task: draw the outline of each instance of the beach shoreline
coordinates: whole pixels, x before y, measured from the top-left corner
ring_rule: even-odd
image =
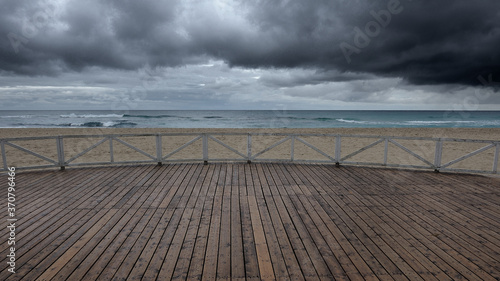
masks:
[[[452,138],[469,139],[492,140],[500,140],[500,128],[445,128],[415,127],[401,128],[396,128],[0,128],[0,139],[7,138],[30,137],[55,136],[64,135],[91,135],[114,134],[146,134],[171,133],[257,133],[322,134],[348,134],[359,135],[382,136],[426,137],[435,138]]]

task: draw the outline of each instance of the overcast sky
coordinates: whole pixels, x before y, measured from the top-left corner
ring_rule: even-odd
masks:
[[[119,110],[152,109],[430,109],[456,110],[500,109],[500,1],[496,0],[288,0],[254,0],[248,1],[226,0],[45,0],[4,0],[0,6],[0,109],[106,109]]]

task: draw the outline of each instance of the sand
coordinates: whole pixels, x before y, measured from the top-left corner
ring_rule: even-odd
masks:
[[[378,136],[396,136],[493,140],[500,141],[500,128],[342,128],[320,129],[169,129],[161,128],[155,129],[117,128],[113,129],[89,128],[12,129],[0,129],[0,139],[6,138],[69,135],[137,134],[176,133],[198,133],[203,132],[222,133],[235,132],[319,134],[348,134]],[[450,168],[492,170],[495,149],[491,148],[466,160],[450,166]],[[446,163],[487,145],[483,143],[444,143],[442,163]],[[48,162],[6,145],[6,153],[9,166],[19,167],[51,164]],[[32,141],[15,141],[11,142],[52,159],[57,159],[55,139]],[[65,160],[71,159],[103,138],[84,137],[75,139],[64,139]],[[398,142],[431,163],[434,163],[435,141],[398,140]],[[71,163],[106,162],[110,161],[110,142],[106,141],[91,151],[72,161]],[[388,164],[425,165],[425,163],[389,142]],[[116,141],[113,141],[114,161],[152,160],[146,156],[139,153]],[[383,162],[384,143],[383,142],[347,160],[355,162]],[[141,149],[152,156],[156,156],[155,137],[123,137],[122,140]],[[294,160],[329,160],[299,141],[294,142]],[[303,137],[304,140],[333,157],[335,149],[335,139],[331,137]],[[202,143],[201,139],[173,155],[171,159],[202,159]],[[342,152],[343,157],[377,140],[377,139],[342,138]],[[291,140],[288,140],[274,149],[262,154],[258,159],[290,159]],[[213,140],[209,140],[209,158],[228,159],[241,158],[237,154],[225,148]],[[178,136],[176,137],[162,137],[164,157],[188,141],[192,140],[195,136]],[[219,140],[229,145],[241,153],[247,155],[247,136],[216,136]],[[254,136],[252,140],[252,153],[254,154],[283,138],[278,136]]]

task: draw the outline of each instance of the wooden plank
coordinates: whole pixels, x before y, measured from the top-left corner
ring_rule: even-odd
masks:
[[[127,237],[124,242],[117,246],[119,247],[112,257],[110,256],[105,256],[105,260],[94,266],[88,271],[83,280],[96,280],[95,275],[98,279],[105,280],[111,280],[116,272],[129,255],[130,252],[135,248],[144,247],[155,226],[158,224],[164,214],[164,210],[156,209],[153,215],[142,220],[146,224],[139,223]]]
[[[142,200],[138,200],[138,204],[135,208],[129,209],[130,215],[125,216],[122,221],[126,221],[126,223],[130,226],[126,227],[123,225],[123,229],[119,229],[117,233],[113,233],[111,230],[103,241],[110,243],[114,237],[122,237],[118,240],[124,241],[126,237],[125,233],[130,233],[134,228],[137,223],[138,225],[138,220],[146,214],[145,218],[143,219],[146,223],[153,212],[153,209],[146,209],[144,208],[140,209],[143,204],[147,207],[146,203],[145,198]],[[95,252],[88,255],[85,261],[78,266],[78,270],[74,271],[72,274],[75,278],[78,276],[83,276],[87,270],[99,257],[101,253]],[[102,259],[106,261],[110,261],[112,256],[117,250],[118,244],[117,246],[115,242],[115,248],[110,247],[113,251],[106,252],[106,257]],[[87,275],[87,278],[91,279],[93,278],[97,278],[100,272],[94,272],[93,275]],[[156,189],[151,188],[149,192],[144,194],[150,194],[154,191],[160,189],[161,187],[154,188]],[[163,178],[160,176],[155,178],[152,184]],[[106,244],[101,245],[95,248],[104,248]],[[149,184],[147,181],[145,184]],[[129,223],[128,220],[132,220]],[[119,226],[120,224],[115,225]]]
[[[111,208],[125,208],[129,207],[129,204],[133,204],[138,196],[140,196],[144,190],[144,186],[146,182],[150,181],[151,179],[155,177],[155,174],[159,173],[159,169],[153,169],[146,175],[142,177],[142,179],[133,186],[127,190],[114,200],[107,205]]]
[[[191,280],[195,279],[199,280],[202,279],[206,251],[209,233],[211,217],[213,206],[213,199],[215,195],[216,187],[221,166],[209,165],[209,169],[206,181],[204,181],[204,186],[207,190],[206,197],[204,202],[198,230],[196,234],[196,239],[191,260],[187,274],[187,278]]]
[[[164,177],[157,183],[154,184],[159,187],[159,191],[157,193],[153,194],[146,200],[145,205],[151,208],[159,208],[161,203],[168,195],[174,187],[171,185],[171,181],[176,178],[176,174],[180,168],[180,165],[163,165],[162,168],[166,170],[163,173]]]
[[[346,199],[352,200],[359,203],[352,204],[355,211],[359,206],[359,212],[366,215],[372,221],[377,221],[377,225],[381,225],[380,229],[377,227],[373,228],[379,235],[382,238],[390,245],[400,253],[403,258],[408,261],[412,260],[415,255],[419,255],[419,251],[408,251],[408,254],[401,249],[414,249],[408,246],[408,244],[402,243],[400,242],[404,240],[399,239],[399,236],[395,236],[396,238],[391,239],[394,235],[390,236],[394,228],[394,233],[400,233],[402,230],[398,228],[399,226],[392,225],[390,222],[383,223],[383,216],[381,221],[379,217],[379,213],[386,210],[383,205],[377,208],[377,213],[372,213],[371,208],[365,207],[374,205],[362,200],[357,202],[355,196],[350,196]],[[418,264],[410,264],[418,271]],[[423,249],[421,245],[416,245],[417,249]],[[424,266],[429,263],[427,263],[424,261],[422,265]],[[408,270],[404,268],[401,269],[405,271],[403,272],[408,272]],[[442,279],[450,277],[441,276]],[[428,271],[434,273],[430,268]],[[418,261],[422,263],[422,260],[418,259]],[[428,275],[424,278],[430,278]],[[383,228],[387,233],[383,232]],[[423,269],[421,272],[425,272]],[[438,273],[438,277],[441,273]]]
[[[16,274],[22,276],[34,268],[38,267],[40,263],[56,249],[69,237],[90,218],[96,215],[97,211],[92,210],[88,210],[88,212],[80,212],[76,210],[72,210],[68,215],[72,218],[62,227],[56,228],[54,232],[50,236],[50,238],[42,237],[41,241],[37,241],[34,238],[25,244],[37,244],[29,249],[22,247],[17,247],[15,251],[24,251],[23,255],[16,259]],[[5,267],[0,273],[0,280],[6,280],[10,274]],[[6,261],[4,265],[7,265]]]
[[[225,279],[244,280],[287,279],[301,280],[336,279],[362,280],[366,279],[429,280],[496,280],[500,278],[500,245],[499,220],[500,179],[481,176],[441,174],[412,171],[319,165],[255,164],[176,164],[161,166],[69,169],[64,172],[21,172],[16,178],[18,201],[18,216],[22,221],[16,229],[16,237],[23,242],[16,251],[16,276],[7,272],[4,257],[0,280],[69,279],[87,280],[166,279]],[[0,182],[0,188],[7,186]]]
[[[257,203],[255,196],[248,196],[248,201],[253,230],[255,244],[259,267],[259,272],[261,280],[274,280],[275,278],[272,265],[267,243],[266,240],[264,230],[262,225]]]
[[[109,232],[106,227],[99,231],[102,233],[93,237],[91,241],[83,246],[78,253],[74,255],[54,277],[57,280],[70,280],[81,279],[92,266],[100,257],[102,255],[112,255],[114,252],[109,251],[108,248],[112,241],[123,233],[128,233],[133,229],[130,227],[126,228],[127,224],[136,225],[146,212],[146,209],[129,209],[114,226],[109,226]],[[100,236],[104,236],[101,239]]]
[[[305,245],[303,240],[300,235],[301,228],[297,229],[297,222],[293,220],[296,219],[296,214],[293,209],[290,208],[291,204],[290,200],[285,189],[285,185],[289,186],[288,182],[284,183],[278,180],[277,188],[280,195],[275,197],[275,202],[285,230],[288,236],[290,244],[300,266],[303,277],[307,280],[314,280],[319,279],[318,273],[317,273],[312,260]],[[274,179],[276,182],[277,178]]]
[[[162,225],[160,220],[161,231],[159,235],[162,235],[160,241],[152,245],[156,249],[151,258],[147,259],[142,258],[143,249],[150,249],[151,246],[147,245],[152,240],[148,239],[140,244],[136,244],[130,251],[127,257],[123,262],[114,275],[112,280],[137,280],[142,278],[147,279],[152,275],[157,275],[165,261],[165,256],[170,244],[172,238],[175,232],[177,225],[181,219],[182,213],[182,209],[176,209],[172,210],[167,210],[164,214],[169,215],[169,222],[167,226]],[[156,236],[156,230],[152,236]]]
[[[95,233],[110,221],[119,210],[101,210],[96,215],[93,220],[89,220],[68,239],[65,239],[64,243],[56,249],[47,249],[50,251],[50,255],[37,263],[36,267],[32,267],[31,271],[25,273],[19,272],[26,280],[33,280],[37,278],[42,279],[49,279],[56,274],[67,261],[70,258],[84,245],[93,237]],[[27,265],[37,260],[35,258],[32,262],[28,262]]]
[[[335,252],[342,251],[342,244],[346,252],[352,252],[353,247],[359,255],[354,255],[352,258],[353,263],[360,267],[360,271],[364,274],[363,278],[378,278],[391,280],[394,277],[404,278],[399,270],[389,261],[385,255],[380,249],[362,229],[357,226],[356,222],[362,221],[358,216],[355,221],[350,221],[350,217],[348,213],[340,215],[343,222],[338,221],[332,226],[330,216],[339,217],[339,213],[335,213],[319,193],[316,188],[320,188],[325,185],[318,184],[315,180],[316,177],[307,177],[307,172],[300,166],[295,166],[290,170],[290,175],[298,181],[297,179],[302,177],[302,182],[312,181],[307,186],[303,184],[299,185],[294,185],[294,189],[300,189],[306,196],[300,198],[303,205],[306,210],[312,210],[309,212],[312,221],[325,239],[325,243]],[[337,259],[331,269],[338,271],[340,260],[345,258],[337,255]],[[373,274],[362,264],[368,265]],[[336,203],[330,201],[335,207]],[[363,263],[359,256],[365,261]],[[316,166],[312,167],[314,171]]]
[[[252,220],[247,195],[249,191],[253,193],[253,188],[251,188],[247,185],[248,183],[253,184],[251,180],[251,173],[249,165],[244,165],[245,185],[240,187],[240,193],[242,196],[240,199],[241,221],[243,248],[244,257],[245,265],[245,275],[247,279],[251,279],[260,280],[260,275],[257,252],[253,232]]]
[[[357,204],[346,205],[339,201],[337,196],[329,196],[336,190],[327,186],[332,185],[327,182],[320,182],[327,180],[329,176],[321,172],[318,166],[302,166],[298,168],[300,175],[304,175],[313,181],[312,184],[313,189],[310,189],[319,205],[323,207],[323,210],[317,208],[319,214],[327,220],[327,216],[338,216],[334,213],[342,211],[334,211],[331,206],[337,206],[344,211],[351,209],[357,217],[350,217],[348,214],[342,216],[353,231],[362,243],[362,247],[367,249],[378,261],[378,265],[371,265],[378,267],[382,266],[391,277],[387,277],[382,271],[375,274],[379,277],[401,279],[406,279],[405,275],[412,279],[419,279],[419,276],[412,270],[410,266],[403,261],[399,255],[372,230],[369,224],[370,218],[364,214]],[[314,179],[318,179],[319,183]],[[343,194],[339,194],[341,198]]]
[[[100,278],[101,274],[111,263],[114,258],[122,256],[125,251],[123,245],[132,244],[128,241],[136,241],[139,235],[144,229],[148,223],[153,223],[159,220],[159,214],[161,213],[154,209],[145,209],[143,216],[136,216],[135,220],[130,221],[127,225],[115,238],[108,247],[107,249],[103,250],[101,255],[85,273],[80,273],[78,269],[69,277],[69,281],[73,278],[77,278],[81,280],[97,280]],[[137,219],[138,223],[135,223]]]
[[[152,253],[156,247],[165,227],[164,222],[169,220],[172,215],[173,211],[172,209],[158,208],[151,220],[151,222],[145,227],[141,233],[134,234],[131,238],[126,240],[119,250],[120,255],[116,254],[111,260],[109,264],[99,276],[104,280],[108,280],[114,278],[127,278],[132,269],[143,272],[149,263]],[[173,177],[170,179],[172,184],[179,181],[179,178],[186,174],[189,169],[184,169],[184,165],[179,165],[177,170]],[[165,197],[163,202],[170,202],[175,193],[180,192],[179,186],[177,184],[176,188],[172,188],[169,192],[169,196]],[[135,267],[130,266],[135,264]]]
[[[473,248],[467,247],[466,243],[458,244],[447,237],[452,237],[454,236],[440,235],[440,232],[434,233],[428,232],[433,228],[428,225],[422,225],[419,219],[409,219],[408,217],[414,214],[410,214],[403,217],[406,222],[415,224],[417,223],[422,226],[418,228],[423,235],[417,238],[423,240],[428,240],[435,245],[434,247],[434,251],[444,257],[448,257],[449,261],[451,259],[448,263],[459,271],[460,273],[468,278],[479,278],[475,275],[471,277],[471,273],[469,269],[473,270],[474,274],[479,275],[484,281],[491,277],[486,276],[483,271],[478,268],[474,263],[482,266],[484,268],[490,268],[495,263],[490,260],[484,264],[481,260],[484,260],[484,255]],[[455,244],[457,249],[460,249],[460,253],[447,246]],[[441,228],[443,223],[438,220],[433,219],[433,223],[439,223]],[[467,268],[465,268],[461,265],[467,264]],[[500,268],[498,266],[497,273]],[[418,212],[422,214],[422,211]],[[475,254],[478,257],[474,257]]]
[[[16,193],[21,197],[25,199],[29,199],[31,203],[32,202],[38,199],[40,195],[44,195],[48,191],[41,188],[32,188],[35,187],[44,187],[52,184],[52,187],[59,186],[64,182],[71,182],[71,179],[63,176],[63,174],[59,171],[53,171],[51,172],[22,172],[16,173],[16,185],[20,188],[16,189]],[[70,170],[66,171],[73,175],[75,181],[88,180],[88,175],[85,170]],[[7,180],[1,184],[2,188],[7,188]]]
[[[439,248],[437,248],[431,243],[425,243],[426,239],[419,238],[415,241],[423,242],[426,244],[415,244],[417,249],[423,253],[425,253],[427,258],[435,264],[441,265],[443,273],[444,271],[453,278],[457,278],[461,277],[461,274],[470,274],[462,267],[458,264]],[[459,273],[452,268],[451,269],[445,264],[439,262],[440,258],[446,259],[451,265],[455,264],[454,267],[462,273]],[[405,235],[406,230],[414,228],[407,226],[401,229],[398,233]],[[401,214],[405,217],[408,216],[408,209],[405,207]],[[388,212],[384,209],[380,209],[387,213],[389,217],[393,216],[394,212],[394,208],[391,212]],[[416,231],[412,231],[412,234],[417,237],[421,237]],[[400,220],[395,222],[399,225],[404,225]],[[406,237],[408,241],[414,241],[416,239]],[[432,247],[427,250],[426,245]],[[389,194],[385,198],[391,197]],[[420,231],[425,230],[420,228]],[[433,252],[428,252],[432,249]],[[398,202],[399,200],[395,201]]]
[[[204,178],[201,174],[203,170],[204,165],[198,165],[196,169],[193,173],[188,185],[193,187],[191,193],[186,192],[183,194],[183,198],[177,208],[183,208],[184,210],[182,217],[178,225],[167,253],[164,260],[165,260],[158,274],[159,277],[171,280],[175,269],[179,262],[181,250],[187,246],[185,240],[188,230],[189,225],[192,220],[197,220],[193,218],[194,208],[201,188],[200,188]],[[186,200],[185,206],[183,205]]]
[[[487,227],[490,223],[484,221],[486,217],[483,214],[480,219],[474,216],[475,212],[474,210],[466,210],[462,212],[463,207],[459,206],[458,209],[453,206],[451,198],[444,198],[450,200],[436,199],[435,196],[424,195],[419,201],[430,209],[430,205],[434,208],[443,216],[458,227],[459,226],[468,230],[474,237],[478,237],[479,241],[487,241],[491,243],[490,247],[496,252],[495,256],[499,257],[498,261],[500,261],[500,239],[497,229],[493,230]],[[494,221],[493,224],[497,225],[499,223]]]
[[[27,251],[35,246],[41,240],[57,229],[56,225],[61,220],[63,221],[72,218],[67,216],[71,209],[59,209],[52,202],[48,202],[45,206],[38,208],[30,208],[27,200],[24,197],[24,200],[15,200],[20,202],[16,202],[18,215],[23,217],[23,223],[16,226],[16,239],[22,239],[29,241],[27,245],[17,251],[18,266],[20,266],[19,259],[25,251]],[[9,247],[7,244],[7,237],[2,238],[2,251],[6,251]],[[23,185],[17,184],[18,188],[24,189]],[[16,193],[17,198],[23,198],[20,196]],[[63,196],[71,196],[66,194]]]
[[[331,206],[339,206],[338,209],[346,210],[351,209],[360,217],[356,221],[357,226],[360,227],[358,231],[362,231],[368,237],[372,240],[372,243],[369,242],[365,244],[390,274],[394,279],[404,279],[408,278],[414,280],[423,280],[405,261],[396,251],[391,248],[393,245],[393,241],[386,241],[379,235],[374,232],[371,226],[371,218],[363,212],[362,205],[353,204],[349,205],[343,203],[342,199],[345,198],[342,193],[337,193],[336,189],[327,189],[326,187],[333,184],[326,182],[313,185],[317,188],[317,193],[315,196],[320,204],[325,207],[325,211],[331,216],[335,213]],[[320,169],[316,168],[303,167],[305,174],[310,174],[310,178],[314,178],[321,179],[321,181],[327,180],[330,176],[321,173]],[[378,247],[382,253],[378,252],[377,248],[373,247]],[[352,225],[352,221],[348,224]],[[338,196],[331,196],[335,194]]]
[[[231,276],[231,191],[232,169],[232,164],[223,165],[227,168],[226,169],[222,198],[221,199],[221,211],[220,224],[219,243],[217,269],[217,279],[223,279],[228,280]]]
[[[149,207],[145,202],[151,202],[152,199],[156,197],[162,188],[158,183],[162,181],[165,176],[164,174],[165,168],[161,167],[155,167],[156,172],[146,181],[140,184],[141,186],[133,196],[124,204],[122,208],[129,209],[127,208],[132,208],[132,209],[144,207]]]
[[[222,166],[219,172],[219,178],[218,176],[215,192],[213,199],[213,206],[212,210],[210,227],[209,231],[204,265],[203,270],[203,280],[212,280],[216,279],[217,275],[217,268],[219,252],[219,245],[221,226],[221,222],[222,204],[225,180],[226,170],[224,166]]]
[[[203,208],[206,201],[209,184],[212,176],[213,170],[209,173],[209,166],[203,166],[200,176],[195,184],[195,190],[200,190],[197,193],[196,200],[193,212],[182,247],[175,269],[173,273],[172,280],[185,280],[187,277],[191,260],[193,256],[198,231],[201,227],[200,223],[201,223]]]
[[[197,172],[201,168],[200,165],[186,165],[183,170],[183,174],[176,180],[181,183],[176,194],[171,202],[168,206],[165,213],[169,216],[168,221],[162,219],[161,223],[161,228],[157,230],[153,233],[155,244],[157,240],[157,245],[153,244],[147,248],[155,253],[148,253],[149,258],[143,259],[146,261],[141,263],[139,267],[137,262],[132,271],[123,265],[115,275],[116,279],[118,274],[119,278],[132,279],[138,279],[142,278],[147,279],[155,279],[157,275],[160,271],[166,259],[167,254],[177,230],[185,209],[183,203],[190,198],[183,195],[186,194],[190,194],[195,186],[188,186],[189,181]],[[143,254],[144,250],[138,248],[138,254]],[[187,212],[186,216],[190,216],[192,211]],[[183,231],[187,226],[182,225]],[[131,274],[126,274],[128,269]]]
[[[495,195],[494,191],[489,186],[483,186],[475,182],[457,181],[452,178],[453,184],[446,185],[437,177],[432,180],[426,180],[419,186],[419,190],[426,191],[423,195],[449,207],[453,209],[453,211],[465,216],[474,222],[481,223],[481,225],[476,225],[477,228],[487,227],[491,229],[490,234],[496,235],[496,229],[500,228],[500,223],[497,219],[500,214],[498,209],[481,208],[486,207],[491,203],[498,202],[498,198],[492,201],[486,200],[480,196],[486,194],[488,198]],[[411,180],[407,173],[402,174],[398,173],[400,177]],[[476,182],[485,177],[480,177],[474,176]],[[461,176],[465,180],[471,176]],[[462,196],[465,192],[468,196]],[[440,196],[434,196],[435,194]]]
[[[318,214],[306,199],[311,196],[309,191],[305,189],[301,189],[298,184],[308,183],[303,179],[293,178],[293,172],[295,165],[292,166],[280,167],[283,176],[285,176],[289,179],[290,187],[294,194],[289,196],[298,212],[310,234],[311,238],[318,246],[321,256],[328,267],[334,274],[345,278],[346,274],[343,269],[338,259],[333,253],[341,251],[340,244],[333,234],[328,230],[329,220],[323,221]],[[367,267],[366,271],[362,274],[364,279],[372,279],[375,277]],[[355,236],[353,237],[349,237],[349,242],[355,242]],[[336,231],[338,236],[338,229],[333,230]]]
[[[121,218],[126,214],[126,210],[122,209],[123,210],[109,210],[104,217],[100,220],[90,229],[57,260],[37,279],[44,280],[49,280],[54,277],[71,261],[77,256],[77,260],[73,264],[80,264],[77,255],[81,253],[82,256],[86,256],[90,250],[96,246],[97,242],[101,241],[102,238],[117,222]],[[66,274],[62,273],[64,278]]]
[[[499,263],[487,258],[481,252],[475,251],[463,243],[458,244],[451,238],[454,236],[443,235],[441,230],[443,226],[438,222],[441,220],[431,219],[433,226],[426,223],[422,223],[421,219],[413,215],[422,213],[422,210],[413,210],[415,206],[401,206],[400,212],[394,212],[395,215],[401,214],[400,216],[404,223],[410,224],[412,228],[416,228],[420,232],[414,232],[415,237],[420,241],[425,241],[432,246],[433,251],[445,259],[449,265],[456,269],[462,275],[469,279],[475,279],[479,278],[487,280],[495,276],[495,272],[499,272],[500,266],[492,271],[492,265]],[[451,245],[460,250],[458,253]],[[487,260],[487,262],[483,262],[480,260]],[[437,230],[434,226],[438,226]],[[467,264],[467,267],[462,266]],[[409,214],[407,212],[411,210]],[[434,229],[434,232],[430,232]],[[482,268],[481,270],[478,266]]]
[[[387,216],[392,218],[394,222],[398,223],[403,227],[407,226],[407,227],[420,230],[418,231],[413,231],[409,234],[416,240],[420,242],[420,245],[417,249],[426,255],[429,260],[434,263],[453,279],[462,278],[462,276],[470,280],[479,278],[483,280],[495,280],[490,276],[483,275],[481,274],[477,275],[467,268],[462,265],[458,260],[466,261],[467,260],[462,258],[460,253],[455,253],[455,255],[450,255],[451,253],[444,251],[442,247],[445,245],[440,243],[435,239],[430,239],[420,233],[419,231],[426,231],[418,225],[412,224],[408,224],[395,215],[395,213],[392,213]]]
[[[435,272],[442,274],[434,265],[430,264],[426,257],[424,259],[422,254],[414,249],[411,243],[401,238],[399,232],[401,229],[397,225],[388,223],[383,219],[385,218],[380,216],[376,214],[370,217],[373,222],[370,224],[375,232],[399,254],[404,261],[412,267],[414,271],[420,275],[422,279],[434,280],[438,279],[432,274]],[[335,178],[344,180],[349,186],[354,187],[362,183],[356,182],[360,179],[359,174],[356,176],[350,176],[348,171],[343,171],[348,174],[342,174],[340,179],[338,174],[336,174]],[[353,195],[344,196],[345,199],[351,199],[354,194],[354,190],[350,190],[348,193]],[[364,204],[368,206],[383,208],[385,206],[375,206],[368,204]],[[349,205],[342,205],[346,208],[349,208]],[[443,276],[444,280],[445,279],[450,277]],[[327,170],[331,172],[333,170]],[[363,196],[364,198],[368,196]]]
[[[265,235],[272,264],[274,270],[274,274],[277,279],[288,279],[290,278],[284,256],[283,255],[270,217],[269,208],[271,208],[274,201],[272,198],[269,186],[265,177],[262,173],[262,165],[258,165],[256,170],[255,179],[256,186],[254,186],[256,195],[257,203]]]
[[[231,227],[230,234],[231,256],[231,279],[245,279],[245,266],[243,250],[243,243],[241,215],[240,200],[240,190],[239,181],[240,171],[243,170],[243,165],[233,165],[233,178],[231,184],[231,200],[230,213]]]
[[[101,203],[117,196],[119,191],[129,190],[133,182],[138,182],[144,174],[148,174],[152,169],[152,167],[141,169],[135,169],[132,167],[123,170],[115,177],[111,177],[111,180],[102,183],[99,181],[94,181],[90,184],[81,185],[77,188],[83,188],[87,189],[84,197],[77,196],[73,196],[75,202],[69,202],[71,205],[76,204],[78,208],[99,208]],[[108,171],[102,171],[107,175],[109,176]],[[61,208],[65,208],[65,206],[61,206]],[[98,186],[101,188],[96,188]],[[127,177],[123,176],[127,175]],[[128,178],[128,182],[126,182]]]
[[[448,203],[441,203],[434,199],[430,196],[426,197],[425,193],[421,195],[427,200],[423,200],[420,197],[412,200],[424,209],[432,211],[432,215],[438,217],[451,227],[448,228],[455,231],[463,236],[473,238],[471,239],[467,239],[468,242],[473,244],[478,248],[484,247],[483,243],[492,243],[484,250],[490,253],[490,256],[495,257],[499,257],[498,251],[500,250],[499,245],[498,234],[493,232],[488,229],[484,229],[479,235],[476,231],[476,228],[481,228],[481,225],[477,224],[474,221],[467,219],[467,217],[447,207]],[[485,241],[483,242],[478,242],[476,241]]]
[[[314,276],[316,278],[316,273],[313,269],[314,274],[307,274],[304,276],[290,241],[291,237],[288,237],[284,224],[289,218],[282,220],[280,213],[284,214],[288,212],[284,208],[278,188],[279,182],[275,181],[277,177],[274,170],[269,171],[269,167],[263,167],[265,176],[266,176],[272,196],[268,197],[269,201],[268,208],[270,213],[270,217],[276,231],[277,238],[279,243],[290,279],[294,280],[309,279]],[[341,276],[339,273],[339,280]]]
[[[326,263],[323,259],[319,250],[316,246],[313,239],[310,234],[308,230],[308,225],[305,224],[301,216],[303,210],[298,210],[292,201],[296,200],[292,197],[296,196],[296,194],[288,188],[284,189],[285,193],[282,195],[282,199],[288,211],[293,222],[294,227],[297,231],[301,244],[303,243],[302,247],[304,247],[307,254],[312,264],[312,268],[308,270],[309,272],[304,275],[309,275],[317,274],[319,278],[328,278],[331,274]],[[300,244],[296,246],[299,250],[301,245]],[[317,271],[313,274],[312,270]]]
[[[337,233],[337,236],[325,235],[329,244],[330,248],[335,256],[337,260],[342,266],[342,270],[348,275],[350,279],[355,280],[364,280],[364,279],[356,268],[353,263],[349,261],[349,257],[356,253],[354,249],[346,251],[342,248],[343,243],[345,248],[348,244],[346,239],[343,240],[338,229],[334,228],[332,233],[334,234]],[[278,165],[276,165],[276,174],[282,181],[286,183],[288,190],[292,188],[292,181],[289,180],[289,176],[285,169]],[[295,189],[295,192],[303,193],[303,192]],[[333,271],[337,273],[336,269],[332,268]],[[338,274],[340,277],[344,274],[340,273]]]
[[[68,184],[75,183],[67,178],[62,184],[56,184],[53,180],[47,179],[44,181],[34,181],[37,183],[21,183],[17,181],[20,177],[16,177],[16,196],[19,198],[16,201],[21,211],[25,213],[24,217],[28,223],[20,226],[17,234],[20,235],[25,226],[37,222],[39,219],[33,219],[34,216],[38,214],[38,211],[52,210],[52,208],[57,208],[61,203],[60,197],[66,196],[71,198],[73,193],[80,191],[78,190],[69,190],[64,187]],[[80,172],[79,177],[77,174],[74,180],[82,179],[88,182],[93,181],[84,174]],[[37,188],[32,188],[37,186],[49,186],[51,187],[44,190]],[[99,177],[99,173],[97,173],[96,178]],[[25,204],[25,202],[30,202],[30,204]],[[28,193],[36,193],[33,195]]]
[[[50,243],[51,247],[55,247],[59,246],[63,238],[67,236],[63,235],[54,235],[54,233],[61,233],[70,234],[73,232],[65,230],[70,226],[66,225],[63,225],[64,221],[63,220],[50,226],[50,231],[45,231],[42,236],[33,236],[37,239],[32,241],[40,242],[37,244],[41,246],[33,246],[33,248],[21,248],[21,251],[28,249],[30,250],[28,255],[25,258],[30,261],[33,262],[37,260],[33,255],[40,256],[38,257],[43,257],[44,254],[48,254],[50,247],[47,247],[48,243]],[[18,266],[22,266],[23,262],[23,258],[18,261]],[[57,209],[53,209],[57,212],[64,212],[64,208],[63,210]],[[81,197],[81,198],[85,199],[85,196]],[[81,215],[83,215],[87,212],[85,212]],[[44,237],[48,237],[45,240]],[[96,179],[99,180],[99,178]]]

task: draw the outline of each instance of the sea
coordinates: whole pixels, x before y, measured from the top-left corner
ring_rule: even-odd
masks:
[[[500,111],[411,111],[337,110],[333,111],[303,110],[167,110],[115,111],[97,110],[99,111],[84,110],[54,111],[4,110],[0,112],[0,128],[85,128],[89,127],[126,128],[351,128],[362,127],[366,128],[429,127],[500,128]]]

